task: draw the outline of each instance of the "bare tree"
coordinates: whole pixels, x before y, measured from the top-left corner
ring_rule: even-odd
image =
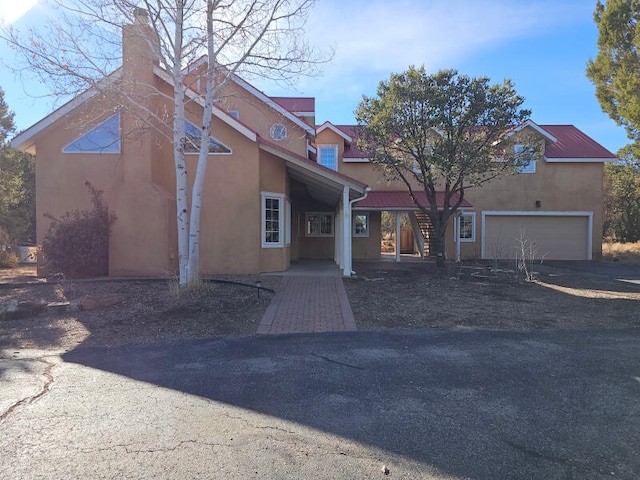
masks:
[[[176,198],[180,286],[199,279],[200,214],[210,145],[213,109],[227,83],[237,74],[247,78],[257,76],[291,84],[299,75],[315,75],[319,64],[328,60],[331,55],[313,50],[304,39],[304,25],[315,0],[50,0],[47,4],[55,12],[45,28],[20,32],[8,26],[0,35],[18,51],[22,60],[21,71],[34,73],[49,87],[53,95],[66,99],[91,89],[120,100],[121,107],[134,112],[146,129],[153,129],[173,144],[176,175]],[[121,28],[135,27],[134,35],[146,43],[156,61],[167,73],[174,92],[171,98],[150,83],[143,85],[137,82],[134,89],[131,80],[112,74],[125,60],[121,52]],[[201,106],[203,114],[195,180],[189,189],[185,156],[185,105],[196,100]],[[173,105],[173,112],[157,112],[147,108],[151,96],[165,96],[165,103]],[[194,97],[191,84],[184,83],[188,75],[196,82],[206,81],[205,96]],[[206,67],[194,72],[188,68],[202,58]],[[188,200],[191,191],[191,206]]]

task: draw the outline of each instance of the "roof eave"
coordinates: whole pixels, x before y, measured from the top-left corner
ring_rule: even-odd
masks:
[[[86,90],[63,105],[45,117],[14,137],[11,141],[11,148],[24,151],[33,146],[33,138],[39,133],[53,124],[60,118],[66,115],[101,92],[95,87],[91,87]],[[111,74],[101,80],[97,83],[107,86],[120,78],[122,73],[121,69],[117,69]]]
[[[617,159],[617,157],[605,158],[577,158],[549,157],[545,156],[544,158],[545,162],[550,163],[600,163],[615,162]]]
[[[328,128],[329,129],[340,136],[347,142],[350,144],[353,143],[353,138],[352,138],[343,132],[330,122],[326,121],[319,127],[315,130],[317,134]]]
[[[506,134],[507,137],[511,136],[527,127],[531,128],[540,134],[552,143],[557,142],[557,138],[545,130],[530,119],[529,119],[522,123]]]

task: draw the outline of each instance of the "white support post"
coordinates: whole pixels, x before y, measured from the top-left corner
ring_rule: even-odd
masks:
[[[460,262],[461,251],[460,232],[460,219],[461,215],[458,211],[455,216],[454,223],[454,233],[456,252],[455,258],[456,264]]]
[[[396,257],[396,262],[400,262],[401,260],[401,213],[403,212],[397,211],[396,214],[396,239],[395,243]]]
[[[342,215],[343,207],[341,203],[339,203],[335,218],[335,230],[334,243],[335,247],[334,258],[334,262],[338,265],[340,269],[344,269],[344,257],[343,253],[344,249],[343,241],[342,228]]]
[[[352,268],[352,259],[351,228],[351,204],[349,201],[349,187],[345,186],[343,190],[342,202],[343,218],[342,226],[343,250],[344,255],[343,276],[351,276]]]

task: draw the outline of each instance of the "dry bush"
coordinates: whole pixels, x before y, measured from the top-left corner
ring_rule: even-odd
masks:
[[[0,251],[0,268],[4,268],[11,269],[17,268],[19,264],[19,260],[16,254],[10,251]]]
[[[602,251],[603,259],[611,261],[619,261],[627,263],[631,263],[640,264],[640,242],[630,243],[608,242],[604,242],[602,246]]]

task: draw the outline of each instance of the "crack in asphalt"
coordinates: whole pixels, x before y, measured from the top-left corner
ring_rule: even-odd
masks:
[[[2,422],[17,409],[24,406],[32,404],[50,391],[51,386],[54,382],[54,378],[51,372],[55,364],[43,358],[36,358],[35,360],[46,365],[43,374],[46,378],[43,388],[37,394],[23,399],[10,406],[5,412],[0,415],[0,422]]]
[[[311,352],[311,355],[329,362],[333,363],[347,367],[360,370],[365,370],[366,368],[359,366],[346,363],[326,357],[327,356],[320,355],[314,352]]]

